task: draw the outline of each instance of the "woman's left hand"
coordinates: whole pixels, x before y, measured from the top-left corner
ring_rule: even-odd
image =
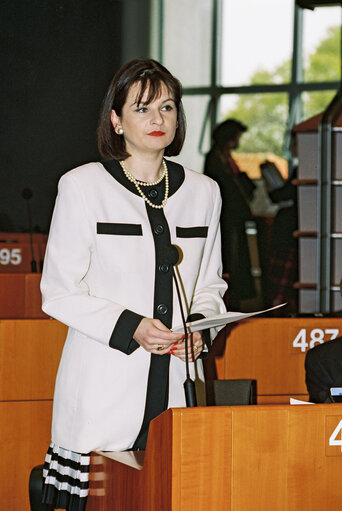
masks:
[[[203,350],[204,344],[201,332],[197,331],[188,335],[188,358],[190,362],[195,361],[199,356]],[[184,341],[180,341],[173,344],[170,349],[169,353],[179,358],[185,362],[186,356],[185,343]]]

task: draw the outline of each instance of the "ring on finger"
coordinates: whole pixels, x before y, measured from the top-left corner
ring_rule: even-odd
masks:
[[[193,347],[194,353],[197,353],[199,348],[197,347],[199,346],[195,345]]]
[[[156,349],[158,350],[156,351],[161,351],[166,347],[164,345],[160,344],[158,344]]]

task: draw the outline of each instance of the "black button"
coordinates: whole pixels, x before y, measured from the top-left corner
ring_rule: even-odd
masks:
[[[157,307],[157,312],[162,315],[166,314],[168,311],[168,309],[166,305],[164,304],[159,304]]]
[[[170,266],[166,264],[163,264],[159,265],[159,271],[165,273],[167,273],[168,272],[170,267],[168,267]]]
[[[154,227],[154,233],[158,235],[163,233],[164,231],[164,227],[162,225],[158,225]]]
[[[158,196],[158,191],[155,189],[151,189],[148,194],[148,197],[154,199]]]

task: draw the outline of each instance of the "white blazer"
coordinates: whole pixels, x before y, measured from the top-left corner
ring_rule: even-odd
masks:
[[[117,180],[101,163],[89,163],[68,172],[60,180],[45,257],[41,286],[44,312],[69,326],[57,376],[54,400],[52,431],[52,441],[63,448],[85,453],[94,450],[123,450],[131,447],[140,429],[144,413],[150,354],[136,344],[132,350],[131,337],[142,316],[153,317],[156,271],[155,243],[145,201],[121,180]],[[178,265],[189,313],[202,313],[205,317],[226,311],[222,298],[227,286],[221,277],[221,256],[219,223],[221,204],[219,189],[216,182],[203,175],[168,162],[171,194],[163,211],[169,227],[171,242],[181,248],[183,256]],[[185,365],[179,358],[171,356],[169,379],[169,407],[185,407],[183,384],[185,378]],[[173,300],[172,326],[182,323],[175,290]],[[173,174],[182,178],[172,192]],[[197,361],[197,374],[203,379],[201,361]],[[123,346],[112,345],[114,332]],[[119,230],[134,226],[128,233]],[[125,327],[129,335],[124,338]]]

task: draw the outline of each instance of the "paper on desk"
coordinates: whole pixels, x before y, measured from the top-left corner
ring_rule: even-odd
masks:
[[[314,403],[307,401],[298,400],[294,398],[290,398],[290,405],[300,405],[305,404],[303,405],[310,404],[314,404]]]
[[[224,327],[228,323],[239,321],[250,317],[256,315],[271,311],[286,305],[286,303],[281,304],[265,310],[257,311],[248,313],[234,312],[230,311],[222,314],[213,316],[195,321],[186,323],[187,326],[190,332],[194,332],[210,328]],[[172,329],[172,331],[177,332],[183,332],[183,325],[179,325]]]

